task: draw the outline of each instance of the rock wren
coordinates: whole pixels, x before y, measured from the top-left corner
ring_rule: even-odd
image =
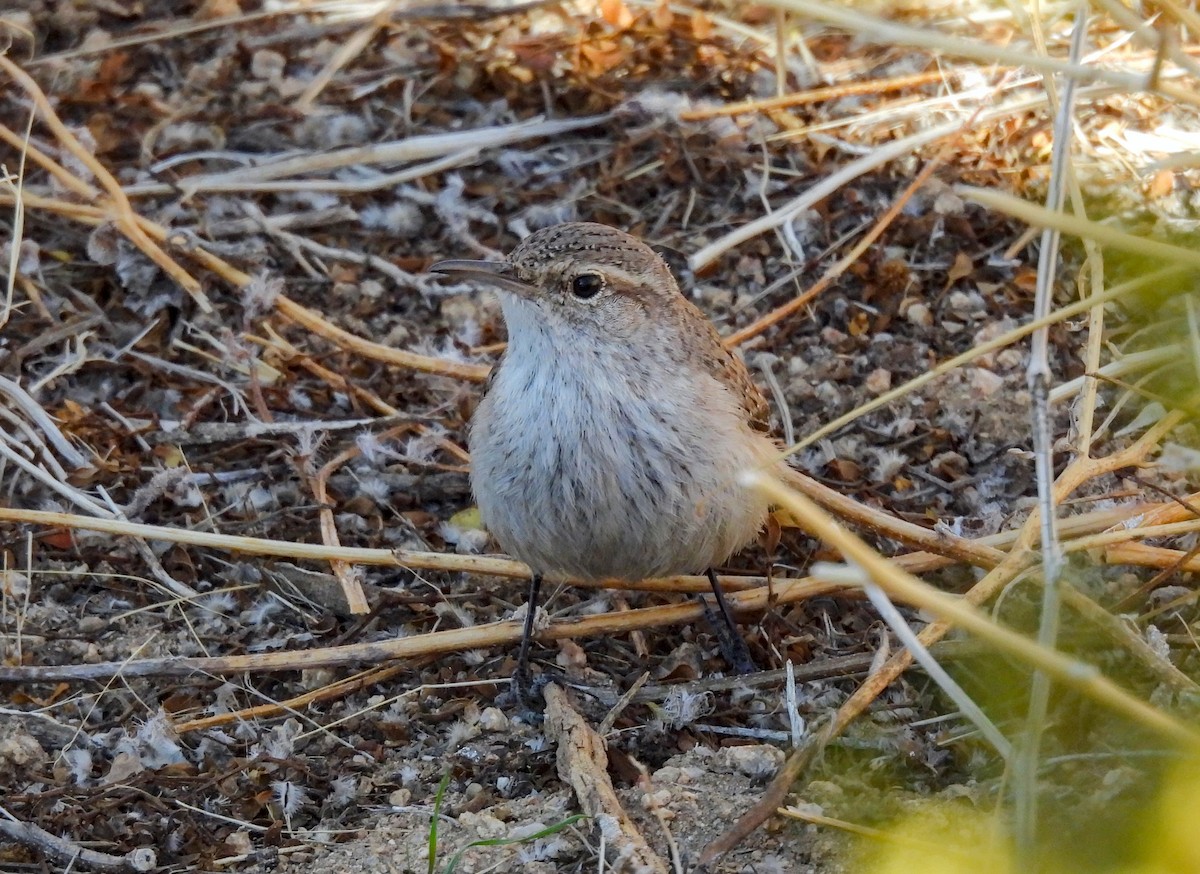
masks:
[[[768,516],[768,502],[757,492],[738,484],[739,471],[779,463],[779,448],[769,435],[767,404],[741,360],[725,348],[712,322],[682,294],[667,265],[650,247],[627,233],[596,223],[569,223],[537,231],[521,242],[503,262],[445,260],[432,266],[434,271],[487,284],[498,290],[510,340],[502,360],[494,370],[471,424],[472,485],[484,525],[508,553],[530,565],[533,574],[516,680],[528,690],[528,644],[542,574],[635,580],[706,571],[728,624],[733,622],[712,569],[754,540]],[[737,631],[736,668],[753,667]]]

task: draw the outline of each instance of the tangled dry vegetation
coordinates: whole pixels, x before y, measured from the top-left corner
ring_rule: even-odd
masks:
[[[328,871],[529,870],[746,871],[906,870],[905,851],[947,860],[947,870],[1128,870],[1166,853],[1181,872],[1200,864],[1170,817],[1194,806],[1197,680],[1197,376],[1196,215],[1200,18],[1175,0],[1139,12],[1120,3],[915,7],[891,15],[806,0],[686,6],[660,0],[464,5],[31,0],[6,12],[0,121],[7,289],[0,320],[0,529],[3,533],[0,868],[248,870],[309,864]],[[609,222],[666,248],[683,284],[770,389],[779,426],[809,479],[775,498],[804,528],[778,528],[724,576],[763,673],[728,679],[689,578],[616,586],[562,585],[550,595],[537,660],[554,677],[543,722],[505,702],[525,568],[490,551],[471,514],[463,431],[504,332],[494,300],[426,275],[437,258],[495,256],[533,229],[575,218]]]

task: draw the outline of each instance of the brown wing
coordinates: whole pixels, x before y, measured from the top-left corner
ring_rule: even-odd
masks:
[[[764,434],[771,434],[770,415],[770,407],[764,395],[752,379],[746,366],[741,359],[722,345],[725,360],[721,361],[715,355],[711,360],[710,370],[715,377],[724,381],[731,391],[740,398],[742,407],[746,414],[750,425],[754,430]]]
[[[764,434],[771,434],[769,403],[752,379],[746,365],[737,355],[726,348],[713,323],[688,301],[698,318],[688,323],[695,340],[694,347],[697,361],[707,370],[709,374],[737,397],[752,429]]]
[[[503,363],[503,357],[504,353],[502,353],[500,358],[494,363],[487,375],[479,395],[480,402],[488,394],[491,389]]]

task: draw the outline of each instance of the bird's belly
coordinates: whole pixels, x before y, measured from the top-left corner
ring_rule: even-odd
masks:
[[[700,571],[720,563],[752,540],[766,519],[766,500],[737,484],[738,472],[761,462],[764,439],[752,434],[732,412],[719,415],[661,387],[655,395],[672,399],[666,406],[638,397],[636,388],[615,393],[618,397],[573,385],[573,394],[549,391],[536,403],[494,385],[478,411],[471,433],[472,482],[484,523],[505,550],[542,573],[632,579]],[[552,396],[571,396],[575,404],[550,402]]]

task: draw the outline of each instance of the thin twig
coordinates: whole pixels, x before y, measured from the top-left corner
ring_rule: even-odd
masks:
[[[1054,503],[1054,436],[1051,429],[1049,393],[1053,378],[1049,358],[1049,328],[1042,328],[1033,334],[1026,379],[1032,398],[1032,433],[1041,535],[1042,599],[1037,641],[1043,648],[1056,650],[1061,608],[1060,578],[1064,560],[1057,532],[1058,509]],[[1016,760],[1012,763],[1015,831],[1018,851],[1028,865],[1033,859],[1037,821],[1037,786],[1038,760],[1048,708],[1051,686],[1049,673],[1036,669],[1032,675],[1028,710]],[[1065,201],[1071,169],[1069,161],[1075,96],[1075,80],[1067,78],[1058,97],[1046,210],[1060,214]],[[1061,237],[1056,227],[1045,226],[1039,252],[1034,319],[1044,319],[1052,311]],[[1070,47],[1070,61],[1076,64],[1083,53],[1089,22],[1086,0],[1079,2]],[[1053,83],[1048,81],[1048,93],[1055,99]]]

